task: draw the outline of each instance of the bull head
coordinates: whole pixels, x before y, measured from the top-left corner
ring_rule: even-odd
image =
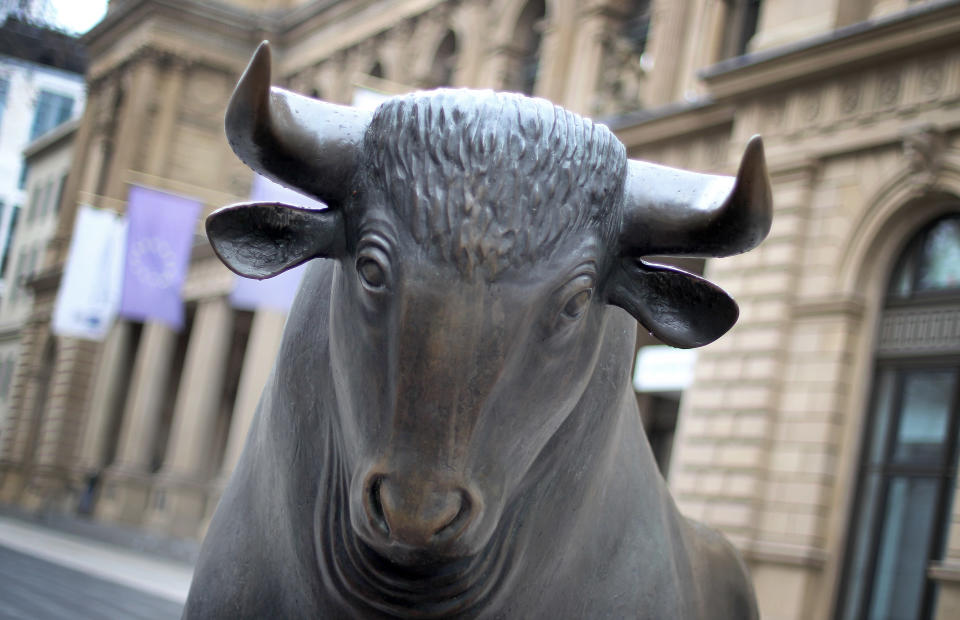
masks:
[[[233,150],[248,165],[276,182],[302,190],[328,204],[328,210],[303,209],[275,203],[244,203],[225,207],[211,214],[206,222],[208,236],[220,260],[239,275],[259,279],[269,278],[315,257],[338,257],[344,250],[343,211],[358,163],[362,141],[373,113],[312,99],[270,86],[270,48],[265,41],[258,49],[236,88],[226,115],[226,132]],[[628,311],[655,336],[674,347],[689,348],[707,345],[731,328],[738,316],[737,304],[721,289],[699,277],[673,268],[647,263],[641,257],[655,255],[721,257],[746,252],[760,243],[769,231],[772,216],[771,195],[761,139],[757,136],[749,140],[736,177],[705,175],[634,160],[628,162],[619,245],[621,264],[608,281],[607,301]]]
[[[485,92],[444,91],[389,101],[374,114],[309,99],[270,86],[270,53],[264,43],[242,77],[227,111],[226,130],[232,147],[243,161],[269,178],[312,195],[329,205],[325,210],[302,209],[275,203],[240,204],[222,208],[207,218],[207,234],[217,254],[237,274],[262,280],[316,257],[338,259],[327,269],[311,269],[298,310],[316,312],[329,291],[328,332],[311,338],[311,346],[328,342],[329,375],[317,381],[332,386],[350,491],[349,519],[357,535],[401,564],[411,549],[454,558],[475,554],[491,540],[502,514],[547,444],[571,416],[590,417],[601,399],[611,412],[633,344],[628,316],[608,311],[608,304],[623,308],[663,341],[678,347],[699,347],[721,336],[737,320],[737,305],[722,290],[697,276],[641,260],[650,255],[725,256],[749,250],[765,237],[771,222],[771,193],[759,137],[750,141],[736,178],[702,175],[626,159],[624,147],[607,129],[542,101]]]

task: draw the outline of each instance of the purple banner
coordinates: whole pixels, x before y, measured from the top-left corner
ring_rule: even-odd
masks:
[[[183,326],[184,314],[181,290],[187,273],[194,235],[202,204],[195,200],[133,185],[129,191],[127,211],[128,225],[127,247],[120,315],[129,319],[158,321],[178,330]]]

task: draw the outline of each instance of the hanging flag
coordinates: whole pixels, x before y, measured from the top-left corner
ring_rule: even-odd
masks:
[[[104,340],[116,317],[120,303],[126,236],[126,220],[114,212],[81,205],[78,209],[64,273],[57,293],[52,322],[52,329],[57,335],[93,340]]]
[[[237,276],[230,297],[231,305],[238,309],[245,310],[270,309],[285,313],[289,311],[300,285],[306,265],[302,265],[267,280],[259,280],[244,278]],[[308,208],[325,208],[324,204],[297,192],[273,182],[257,173],[254,177],[251,189],[250,199],[257,202],[272,201]]]
[[[175,329],[182,328],[184,317],[183,303],[180,294],[187,273],[194,234],[202,204],[195,200],[144,187],[132,186],[129,193],[127,210],[128,234],[122,298],[120,309],[121,316],[139,321],[152,320],[164,323]]]

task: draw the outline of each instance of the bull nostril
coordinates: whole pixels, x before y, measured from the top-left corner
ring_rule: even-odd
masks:
[[[436,530],[433,535],[434,539],[443,539],[454,538],[460,534],[471,519],[473,508],[473,503],[468,492],[462,490],[459,491],[460,503],[460,507],[451,520]]]
[[[389,536],[390,530],[389,525],[384,513],[381,495],[381,489],[383,480],[383,476],[374,476],[368,483],[366,497],[366,508],[371,525],[378,531],[385,536]]]

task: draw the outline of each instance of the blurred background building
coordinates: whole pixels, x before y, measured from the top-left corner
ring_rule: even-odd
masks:
[[[709,172],[732,173],[749,135],[764,135],[777,209],[771,234],[758,250],[730,259],[683,262],[727,289],[740,303],[741,319],[731,333],[692,356],[670,354],[642,335],[636,381],[651,442],[682,511],[724,531],[742,551],[753,575],[764,618],[960,618],[960,507],[956,501],[960,396],[960,2],[940,0],[373,0],[275,1],[112,0],[104,20],[82,38],[89,56],[83,119],[33,143],[26,152],[42,191],[72,143],[72,163],[55,204],[36,208],[56,219],[53,235],[28,282],[18,361],[9,384],[7,422],[0,433],[0,502],[32,510],[54,510],[186,537],[200,537],[239,452],[279,342],[284,313],[231,302],[236,279],[215,259],[198,226],[184,293],[186,322],[179,332],[159,322],[118,321],[104,342],[55,336],[49,322],[79,204],[124,212],[131,186],[148,187],[203,202],[205,212],[250,196],[254,177],[231,153],[222,134],[222,114],[232,87],[260,39],[274,42],[276,82],[299,92],[341,103],[369,104],[385,94],[442,86],[490,87],[542,96],[611,125],[633,157]],[[13,246],[17,253],[48,234],[38,228]],[[8,286],[0,313],[18,305]]]
[[[82,45],[75,38],[24,19],[21,13],[7,14],[0,28],[0,429],[6,414],[11,383],[19,352],[19,332],[29,312],[29,293],[23,285],[28,277],[36,270],[56,221],[56,204],[72,159],[68,149],[54,156],[56,164],[39,163],[70,140],[73,130],[61,130],[64,124],[82,114],[85,96],[84,73],[86,60]],[[31,171],[30,166],[35,161],[40,164],[40,170]]]

